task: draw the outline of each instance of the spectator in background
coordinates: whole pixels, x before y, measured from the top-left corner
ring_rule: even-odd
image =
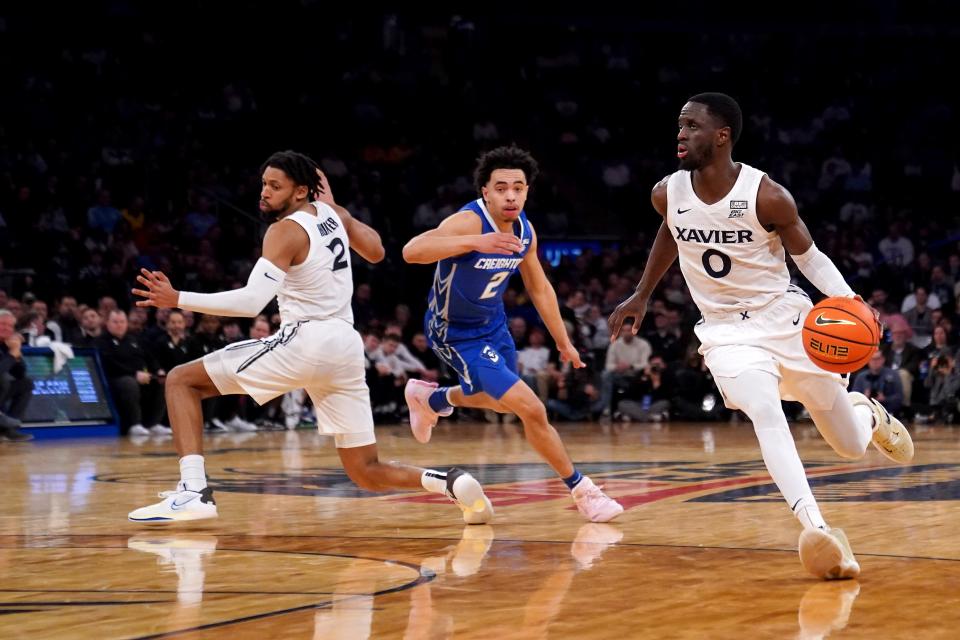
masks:
[[[27,346],[38,346],[38,339],[45,338],[52,341],[54,333],[48,329],[42,315],[32,310],[25,313],[21,318],[16,330],[22,335],[24,342]]]
[[[622,418],[636,420],[644,422],[660,422],[669,420],[670,414],[670,401],[674,394],[674,384],[670,373],[662,356],[656,354],[650,357],[648,366],[644,370],[641,376],[633,380],[633,384],[628,388],[625,399],[621,400],[618,406],[617,411]]]
[[[900,413],[903,403],[903,390],[900,376],[894,371],[884,365],[884,354],[880,351],[876,351],[869,360],[868,368],[858,373],[851,390],[860,392],[869,398],[873,398],[884,405],[890,412],[896,414]]]
[[[376,316],[375,310],[371,301],[372,290],[370,284],[362,283],[356,286],[352,302],[352,308],[355,324],[358,330],[364,331],[369,327]]]
[[[121,212],[111,205],[111,193],[104,189],[99,191],[97,198],[97,204],[91,207],[87,213],[87,225],[90,229],[102,231],[106,235],[113,234],[117,224],[122,218]]]
[[[914,259],[914,245],[910,239],[902,235],[901,225],[898,222],[890,225],[888,233],[878,244],[878,249],[884,260],[890,266],[901,268],[911,265]]]
[[[132,307],[128,314],[128,328],[127,333],[132,336],[140,338],[144,338],[145,328],[148,322],[148,313],[146,309],[141,307]]]
[[[949,355],[932,358],[930,372],[924,384],[930,391],[929,403],[934,419],[949,424],[954,422],[958,413],[958,392],[960,392],[960,374],[957,370],[955,359]]]
[[[128,335],[128,322],[126,313],[121,310],[114,310],[109,313],[106,323],[106,331],[97,341],[101,361],[120,417],[122,433],[129,436],[168,435],[173,431],[160,423],[160,394],[162,390],[156,380],[158,369],[156,362],[139,339]],[[152,425],[149,430],[144,426],[145,422]]]
[[[652,351],[662,355],[666,361],[672,361],[680,358],[682,351],[681,337],[682,333],[679,327],[679,314],[674,310],[664,309],[663,313],[654,314],[654,328],[645,334],[645,338]],[[673,320],[670,315],[671,311],[675,315]]]
[[[912,343],[920,348],[925,348],[930,342],[933,330],[932,309],[928,304],[928,296],[925,287],[917,287],[913,295],[915,304],[903,310],[903,316],[909,325],[913,334]]]
[[[884,365],[897,372],[901,379],[903,394],[903,406],[911,406],[912,391],[914,383],[919,377],[920,362],[924,359],[922,350],[908,342],[909,330],[906,326],[894,326],[890,331],[892,342],[882,344],[880,351],[885,357]]]
[[[527,336],[528,326],[526,320],[518,315],[508,320],[508,324],[509,330],[518,351],[526,346],[527,342]]]
[[[205,237],[209,232],[217,223],[217,217],[210,210],[210,201],[206,196],[200,195],[195,198],[196,204],[194,209],[185,216],[184,221],[186,230],[189,235],[197,239]]]
[[[410,352],[413,358],[424,364],[424,369],[420,371],[418,377],[429,382],[438,382],[440,378],[443,365],[437,356],[429,346],[426,337],[421,331],[413,335]]]
[[[26,369],[22,359],[23,338],[15,329],[16,320],[12,313],[5,309],[0,309],[0,439],[16,442],[30,440],[32,436],[20,431],[21,421],[25,413],[32,394],[33,382],[26,374]]]
[[[725,408],[712,376],[703,358],[699,353],[696,345],[689,345],[684,363],[673,372],[674,384],[674,395],[671,401],[671,412],[674,419],[696,421],[710,421],[719,419],[723,414]]]
[[[95,347],[97,339],[101,336],[102,330],[103,320],[97,309],[86,307],[81,313],[80,328],[71,344],[80,347]]]
[[[943,266],[938,264],[933,266],[931,271],[929,291],[929,295],[931,302],[935,297],[942,307],[949,308],[953,307],[953,294],[954,282],[949,279]],[[936,308],[930,303],[931,308]]]
[[[519,350],[517,356],[518,372],[520,376],[538,395],[543,402],[547,398],[549,389],[549,368],[550,350],[545,345],[545,333],[538,327],[534,327],[529,334],[529,342],[525,348]]]
[[[604,369],[601,376],[600,411],[602,415],[609,416],[614,409],[613,397],[616,390],[622,390],[628,387],[641,375],[648,365],[652,351],[650,343],[643,338],[634,335],[631,329],[633,322],[628,320],[624,322],[624,328],[617,340],[607,349]]]
[[[57,314],[55,318],[47,322],[47,327],[53,334],[55,340],[60,342],[73,343],[78,336],[80,329],[78,319],[78,307],[76,298],[70,295],[63,295],[57,303]]]

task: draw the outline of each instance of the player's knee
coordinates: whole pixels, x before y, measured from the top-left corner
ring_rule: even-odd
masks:
[[[523,401],[518,407],[515,407],[515,412],[525,426],[537,428],[536,427],[547,425],[547,415],[545,406],[537,399]]]
[[[182,364],[175,367],[167,374],[165,384],[167,387],[174,386],[185,386],[187,383],[186,369]]]
[[[847,436],[838,439],[834,438],[830,444],[834,450],[840,457],[848,459],[859,459],[863,457],[869,444],[869,439],[857,437],[857,434],[852,433]]]
[[[777,423],[782,422],[786,425],[786,419],[779,402],[774,402],[763,399],[754,399],[741,405],[741,409],[756,426],[761,425],[767,426]]]

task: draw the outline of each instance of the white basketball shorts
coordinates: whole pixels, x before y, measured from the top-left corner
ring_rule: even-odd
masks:
[[[362,339],[350,324],[340,319],[300,321],[283,325],[277,333],[265,339],[241,341],[204,356],[203,361],[206,371],[221,394],[248,394],[261,405],[287,392],[302,388],[310,395],[316,410],[319,433],[335,436],[336,447],[357,447],[375,443],[373,420],[368,389],[365,379],[365,360]]]
[[[701,343],[700,352],[704,357],[707,366],[715,378],[734,378],[746,371],[764,371],[778,377],[781,399],[801,401],[810,409],[825,410],[832,408],[837,392],[847,386],[847,378],[820,368],[809,359],[803,347],[801,333],[804,320],[813,305],[808,296],[792,284],[785,294],[761,309],[745,312],[735,312],[722,317],[705,317],[695,326],[695,332]],[[838,385],[824,385],[824,378],[835,380]],[[727,402],[728,408],[738,409]]]

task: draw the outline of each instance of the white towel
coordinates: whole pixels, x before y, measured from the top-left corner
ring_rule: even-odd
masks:
[[[63,342],[53,341],[47,336],[41,336],[37,338],[35,346],[49,348],[53,351],[54,359],[53,371],[55,374],[60,372],[68,360],[74,357],[74,353],[71,345]]]

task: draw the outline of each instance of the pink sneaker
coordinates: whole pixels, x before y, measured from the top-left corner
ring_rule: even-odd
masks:
[[[579,512],[588,520],[592,522],[606,522],[613,519],[623,512],[623,508],[620,504],[603,493],[600,488],[595,485],[589,477],[584,476],[571,493]]]
[[[438,414],[430,406],[428,400],[433,391],[439,386],[435,383],[414,379],[409,379],[406,384],[404,392],[405,399],[409,409],[410,426],[415,439],[422,443],[426,443],[430,440],[432,429],[436,424],[438,417],[452,415],[452,408]]]

